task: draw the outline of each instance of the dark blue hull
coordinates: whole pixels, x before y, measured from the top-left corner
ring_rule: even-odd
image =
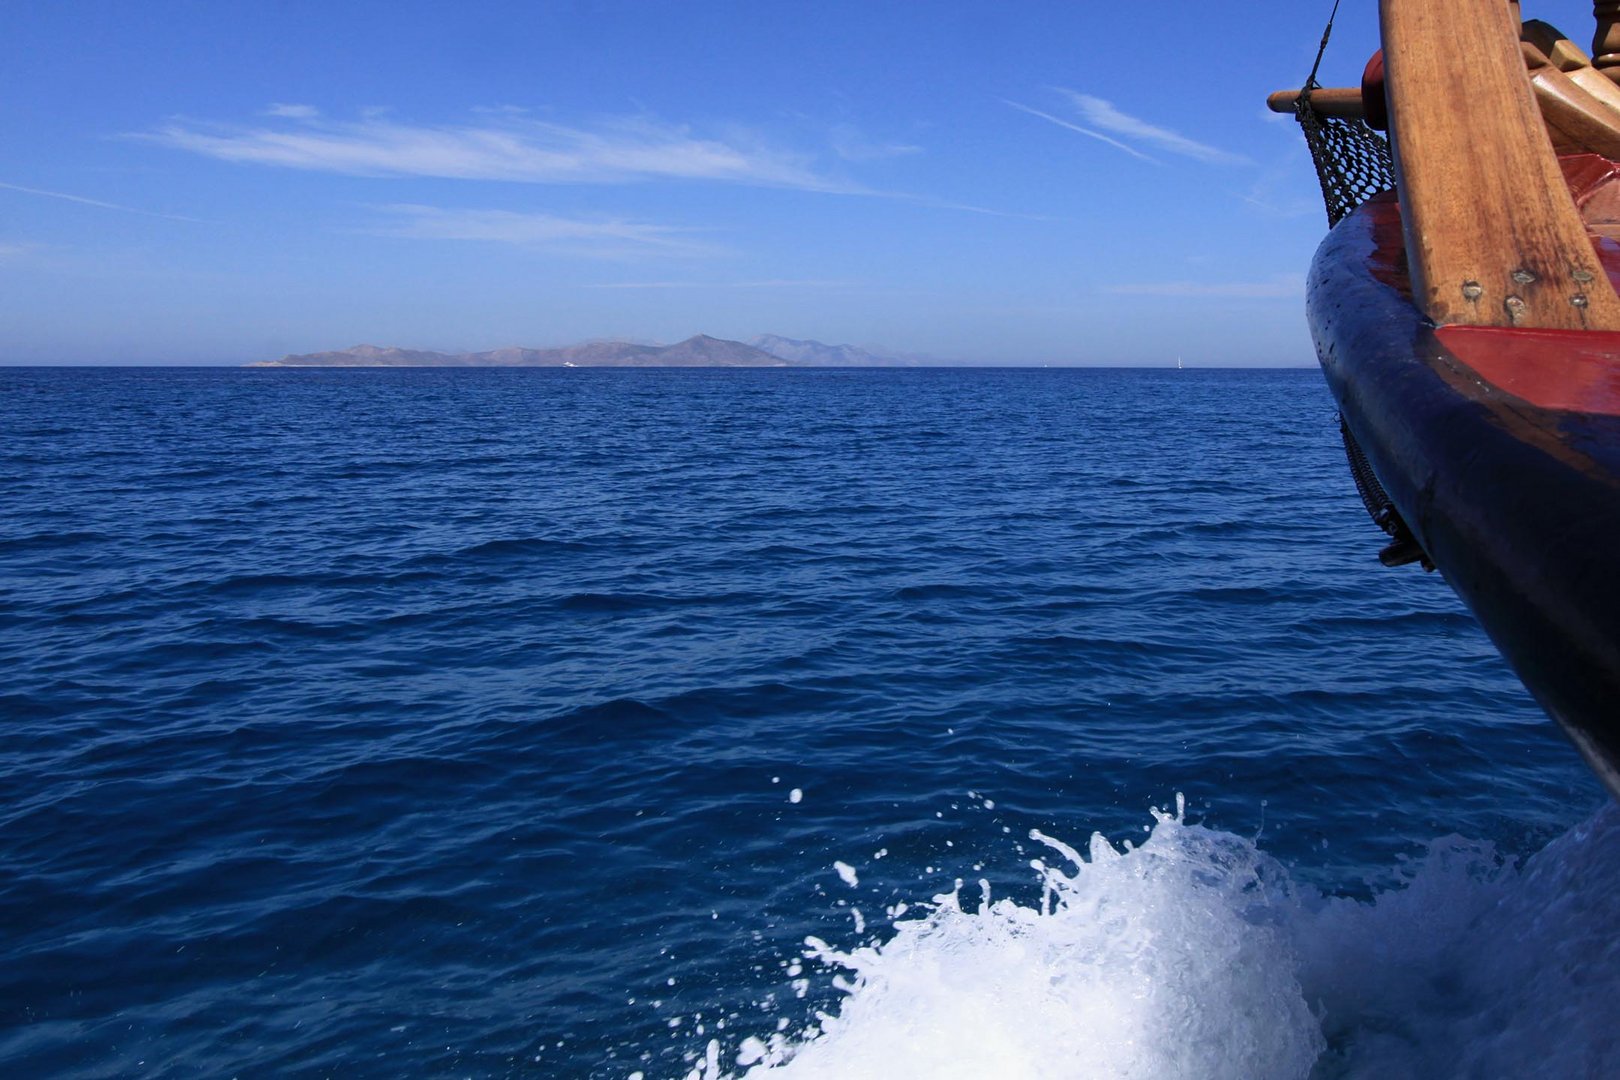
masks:
[[[1308,312],[1318,356],[1348,428],[1417,544],[1473,612],[1536,699],[1564,729],[1611,791],[1620,797],[1620,417],[1606,412],[1543,407],[1491,383],[1414,307],[1409,294],[1398,210],[1392,200],[1367,203],[1332,230],[1317,252],[1309,279]],[[1514,331],[1489,331],[1482,345],[1507,362],[1534,363],[1533,357],[1510,355],[1529,341]],[[1603,393],[1586,395],[1605,409]]]

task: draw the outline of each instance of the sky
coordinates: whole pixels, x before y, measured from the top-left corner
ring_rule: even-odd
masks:
[[[0,363],[244,363],[364,343],[448,350],[560,345],[602,337],[671,342],[699,333],[742,340],[762,332],[991,364],[1306,365],[1314,362],[1303,312],[1303,274],[1326,226],[1312,169],[1294,123],[1264,111],[1266,93],[1300,84],[1309,70],[1331,3],[926,2],[579,0],[575,2],[53,2],[0,4]],[[1344,0],[1320,81],[1351,86],[1377,43],[1375,2]],[[1591,35],[1590,4],[1566,0],[1525,7],[1584,43]]]

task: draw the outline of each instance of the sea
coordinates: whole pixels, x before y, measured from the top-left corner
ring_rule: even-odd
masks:
[[[1620,813],[1437,574],[1385,566],[1344,464],[1333,403],[1315,370],[905,369],[217,369],[0,368],[0,1074],[15,1077],[546,1077],[624,1080],[1620,1076]]]

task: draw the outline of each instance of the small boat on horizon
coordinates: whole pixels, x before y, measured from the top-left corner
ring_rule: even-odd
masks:
[[[1390,538],[1379,557],[1389,566],[1417,563],[1439,571],[1461,597],[1541,706],[1556,720],[1611,792],[1620,797],[1620,507],[1620,107],[1620,8],[1600,4],[1592,58],[1545,22],[1520,22],[1518,4],[1492,0],[1381,0],[1381,44],[1358,88],[1323,89],[1309,79],[1304,89],[1271,95],[1271,108],[1296,114],[1313,153],[1332,226],[1310,265],[1306,306],[1317,355],[1337,403],[1351,472],[1370,513]]]

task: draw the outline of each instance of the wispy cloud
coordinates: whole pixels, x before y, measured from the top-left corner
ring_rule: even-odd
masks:
[[[547,214],[497,210],[444,208],[413,204],[394,204],[375,208],[389,219],[371,232],[381,235],[420,240],[493,242],[565,254],[605,258],[640,258],[651,256],[690,258],[722,254],[721,249],[694,238],[696,230],[620,219],[573,219]]]
[[[1005,104],[1050,122],[1064,128],[1101,141],[1137,158],[1157,164],[1157,160],[1118,140],[1036,109],[1007,99],[1003,99]]]
[[[1297,275],[1280,275],[1266,281],[1256,282],[1204,282],[1174,281],[1124,284],[1108,287],[1103,290],[1106,294],[1179,298],[1252,299],[1292,299],[1304,296],[1304,276]]]
[[[878,198],[886,198],[928,208],[961,212],[1001,218],[1036,221],[1061,220],[1048,215],[1003,210],[910,193],[897,192],[867,191],[862,194]]]
[[[1078,110],[1086,123],[1130,141],[1147,145],[1166,152],[1213,164],[1250,164],[1248,158],[1188,138],[1178,133],[1124,113],[1107,100],[1060,88]]]
[[[761,140],[733,132],[727,137],[701,137],[685,127],[641,118],[613,118],[589,128],[535,119],[517,110],[483,114],[466,124],[423,125],[398,122],[376,113],[343,123],[320,118],[308,106],[272,106],[272,119],[287,123],[240,126],[179,120],[133,137],[227,161],[368,176],[410,176],[553,183],[681,179],[721,181],[858,194],[863,189],[816,172],[806,156],[767,146]]]
[[[1018,102],[1003,99],[1005,104],[1069,130],[1100,141],[1139,159],[1157,163],[1162,162],[1131,143],[1145,145],[1156,150],[1214,164],[1253,164],[1248,158],[1190,139],[1175,132],[1124,113],[1107,100],[1058,87],[1074,107],[1083,123],[1077,123]]]
[[[1139,157],[1146,162],[1152,162],[1156,165],[1161,163],[1133,146],[1128,146],[1117,139],[1111,139],[1100,131],[1094,131],[1066,120],[1060,120],[1049,113],[1003,98],[1003,102],[1027,113],[1032,117],[1039,117],[1043,120],[1049,120],[1060,128],[1064,128],[1104,142],[1110,146],[1134,157]]]
[[[299,120],[313,120],[320,116],[319,110],[313,106],[301,104],[273,103],[264,109],[262,115],[270,117]]]
[[[870,161],[917,155],[923,152],[922,147],[910,144],[882,142],[871,138],[852,125],[841,124],[833,127],[829,134],[830,144],[839,157],[849,161]]]
[[[226,161],[360,176],[415,177],[543,183],[618,183],[638,181],[706,181],[793,189],[834,195],[888,199],[925,207],[1000,217],[1045,220],[1042,216],[990,208],[912,192],[875,189],[827,169],[828,151],[850,162],[921,153],[921,147],[868,140],[852,127],[834,128],[820,154],[787,150],[744,128],[728,126],[700,136],[687,126],[662,123],[642,116],[609,118],[588,126],[537,119],[530,110],[509,106],[473,110],[467,123],[428,125],[399,122],[385,109],[363,110],[355,120],[334,121],[307,105],[273,104],[260,114],[272,122],[235,126],[178,119],[158,129],[126,136]]]
[[[1282,218],[1298,218],[1322,213],[1323,207],[1320,199],[1306,195],[1276,196],[1269,190],[1269,186],[1257,183],[1251,190],[1237,196],[1245,203],[1266,215]]]
[[[767,279],[766,280],[713,282],[709,281],[658,281],[595,283],[584,286],[588,288],[609,289],[677,289],[700,288],[739,289],[801,288],[837,288],[858,286],[863,283],[852,280],[825,280]]]
[[[1238,193],[1238,198],[1254,210],[1267,216],[1289,218],[1321,214],[1323,207],[1304,143],[1296,135],[1284,143],[1282,149],[1265,163],[1246,191]]]
[[[141,209],[67,193],[29,187],[4,182],[0,182],[0,188],[25,194],[56,199],[108,210],[198,224],[207,224],[202,219],[181,215]]]

